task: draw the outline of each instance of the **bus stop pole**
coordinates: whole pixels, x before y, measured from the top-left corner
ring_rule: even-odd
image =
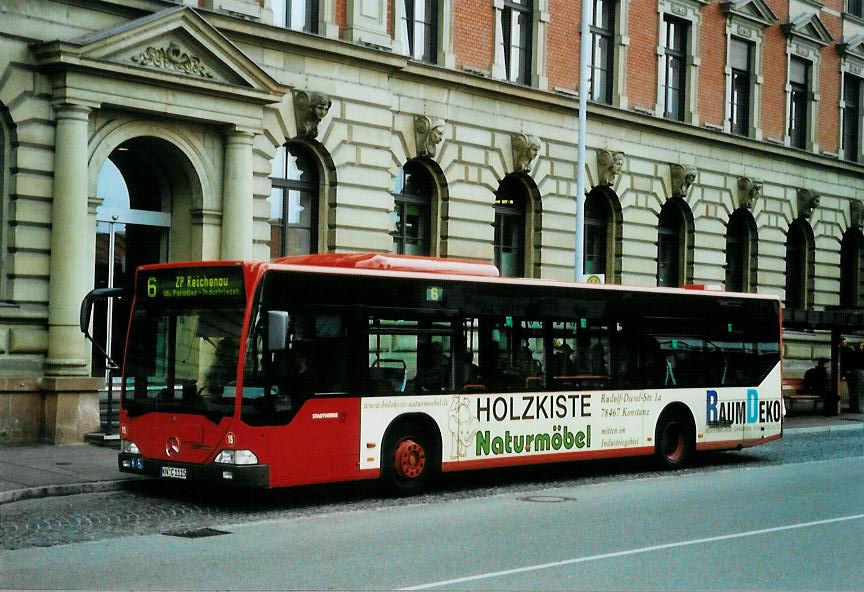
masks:
[[[584,275],[584,220],[585,198],[585,171],[586,157],[585,152],[587,113],[587,102],[589,91],[588,73],[591,45],[590,40],[589,25],[593,3],[588,0],[583,0],[580,35],[580,63],[577,147],[578,152],[577,159],[576,216],[574,281],[581,281]]]
[[[841,334],[837,328],[832,328],[830,348],[831,354],[831,374],[832,408],[825,410],[826,415],[829,414],[833,416],[839,415],[840,411],[840,390],[841,382],[839,356],[839,350],[838,346]]]

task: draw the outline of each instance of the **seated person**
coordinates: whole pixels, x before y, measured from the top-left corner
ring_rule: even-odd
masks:
[[[823,413],[826,415],[836,415],[837,402],[839,398],[837,394],[833,393],[830,387],[828,365],[829,367],[829,360],[825,358],[820,358],[817,362],[816,366],[807,370],[804,376],[802,386],[805,393],[816,395],[822,397],[823,403]]]

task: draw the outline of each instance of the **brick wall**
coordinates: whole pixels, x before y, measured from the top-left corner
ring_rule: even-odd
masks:
[[[728,116],[727,111],[725,88],[726,83],[725,68],[727,57],[726,18],[716,2],[702,8],[702,23],[700,33],[700,53],[701,61],[699,78],[697,104],[701,122],[718,126],[722,126]]]
[[[818,135],[817,139],[821,151],[835,153],[839,151],[839,108],[841,81],[840,76],[840,56],[836,49],[836,43],[842,42],[842,20],[838,17],[823,11],[820,16],[834,42],[821,50],[820,55],[820,86],[818,90],[820,97],[818,120]],[[838,10],[842,9],[842,0],[825,1],[826,8],[832,5]]]
[[[456,68],[466,66],[490,71],[494,57],[494,13],[492,0],[454,0],[454,49],[456,56]]]
[[[550,20],[548,30],[547,70],[550,89],[561,88],[572,90],[577,90],[579,81],[580,42],[581,2],[573,0],[549,0]]]
[[[628,53],[628,65],[627,93],[631,107],[647,108],[653,110],[656,102],[657,68],[657,59],[656,50],[658,43],[658,14],[655,1],[630,2],[629,33],[631,43]]]

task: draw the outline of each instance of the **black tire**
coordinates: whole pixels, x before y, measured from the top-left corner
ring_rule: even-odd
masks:
[[[676,415],[664,415],[658,423],[655,440],[656,445],[655,456],[662,467],[670,469],[676,469],[687,465],[691,459],[695,448],[695,435],[692,423],[689,419]]]
[[[385,442],[381,475],[386,490],[393,496],[406,496],[415,495],[425,490],[440,469],[439,455],[428,432],[415,424],[405,424],[394,429]]]

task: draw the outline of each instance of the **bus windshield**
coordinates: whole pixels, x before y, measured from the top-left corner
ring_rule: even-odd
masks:
[[[187,306],[148,306],[146,303],[135,310],[129,333],[123,406],[131,416],[157,411],[203,415],[215,421],[233,414],[235,397],[238,353],[244,308],[240,305],[210,306],[196,306],[189,301]]]

